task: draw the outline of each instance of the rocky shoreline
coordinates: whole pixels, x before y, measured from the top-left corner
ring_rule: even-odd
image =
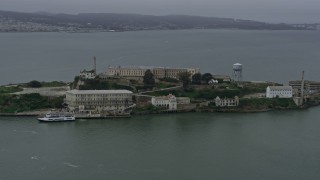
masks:
[[[185,110],[165,111],[144,111],[132,112],[131,115],[132,116],[150,115],[155,114],[171,114],[186,113],[190,113],[194,112],[197,113],[260,113],[274,111],[281,111],[296,110],[307,109],[311,107],[317,106],[319,105],[315,105],[311,106],[307,106],[296,108],[277,108],[257,109],[226,109],[228,108],[222,109],[199,109]],[[15,116],[19,117],[28,116],[40,116],[45,114],[51,110],[49,109],[45,110],[31,111],[24,112],[14,113],[0,113],[0,116]],[[104,116],[81,116],[80,118],[90,119],[105,118]],[[119,116],[105,116],[108,118],[117,117],[121,117]]]
[[[78,118],[80,119],[96,119],[117,118],[127,118],[133,116],[153,115],[160,114],[169,114],[190,113],[260,113],[274,111],[285,111],[298,110],[302,110],[314,107],[319,106],[320,104],[315,104],[311,105],[306,105],[302,107],[294,108],[276,108],[256,109],[199,109],[187,110],[167,111],[160,111],[154,112],[148,111],[134,112],[129,116],[99,116],[101,117],[93,116],[82,116]],[[35,117],[40,116],[46,113],[51,110],[47,109],[49,110],[42,110],[26,112],[14,113],[0,113],[0,116],[22,117]]]

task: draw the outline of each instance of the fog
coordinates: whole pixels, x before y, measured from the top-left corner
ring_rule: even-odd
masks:
[[[255,20],[269,22],[302,23],[304,22],[309,23],[320,22],[320,0],[235,0],[53,0],[1,0],[0,10],[31,12],[43,11],[55,13],[70,13],[75,14],[85,12],[114,13],[132,13],[152,15],[162,15],[177,14],[192,15],[216,17],[224,17],[244,19]]]

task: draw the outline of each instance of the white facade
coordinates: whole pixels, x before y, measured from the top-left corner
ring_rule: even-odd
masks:
[[[213,79],[218,80],[220,80],[224,82],[231,82],[231,80],[230,76],[226,75],[212,75]]]
[[[148,69],[153,73],[155,78],[178,78],[178,74],[184,72],[188,72],[192,75],[191,76],[195,74],[200,72],[200,68],[179,68],[159,67],[150,67],[140,66],[134,67],[136,66],[123,67],[119,66],[117,67],[113,67],[109,66],[106,73],[109,76],[124,77],[129,78],[142,79],[145,73]]]
[[[237,106],[239,105],[239,100],[238,96],[236,96],[232,99],[228,98],[221,99],[219,98],[221,97],[217,96],[214,101],[215,101],[216,106],[224,107]]]
[[[292,98],[293,90],[294,89],[290,86],[268,86],[266,89],[266,97],[269,98],[273,98],[277,97],[282,98]]]
[[[87,112],[106,113],[110,112],[115,113],[119,113],[123,111],[127,108],[132,105],[132,92],[127,90],[72,90],[66,92],[66,103],[68,104],[68,108],[72,111],[77,112]]]
[[[191,102],[189,97],[176,97],[177,103],[178,104],[180,105],[181,103],[181,105],[190,104],[190,102]]]
[[[143,77],[145,73],[148,69],[149,68],[143,67],[123,67],[119,66],[117,67],[113,67],[109,66],[106,74],[109,76],[129,77]]]
[[[84,79],[94,79],[96,76],[96,74],[94,70],[90,71],[89,71],[84,70],[80,72],[80,77]]]
[[[177,110],[177,100],[175,96],[171,94],[167,95],[169,96],[153,97],[152,97],[151,101],[152,105],[159,107],[164,107],[168,109],[166,110]]]
[[[312,81],[305,80],[304,83],[304,92],[305,96],[307,94],[312,94],[320,92],[320,82]],[[291,81],[290,80],[289,85],[292,86],[293,90],[293,94],[297,96],[301,94],[301,81]]]
[[[212,79],[207,83],[210,84],[218,84],[218,80]]]

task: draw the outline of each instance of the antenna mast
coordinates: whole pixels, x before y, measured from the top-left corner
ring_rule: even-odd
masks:
[[[304,82],[305,84],[304,79],[304,71],[302,71],[302,75],[301,84],[301,94],[302,102],[301,106],[303,104],[304,100]]]

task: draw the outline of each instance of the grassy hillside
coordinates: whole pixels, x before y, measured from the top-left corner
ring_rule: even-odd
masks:
[[[40,94],[34,93],[32,94],[13,95],[5,94],[0,94],[0,112],[3,113],[12,113],[28,111],[47,108],[61,108],[62,106],[63,101],[63,97],[48,97],[40,96]]]

